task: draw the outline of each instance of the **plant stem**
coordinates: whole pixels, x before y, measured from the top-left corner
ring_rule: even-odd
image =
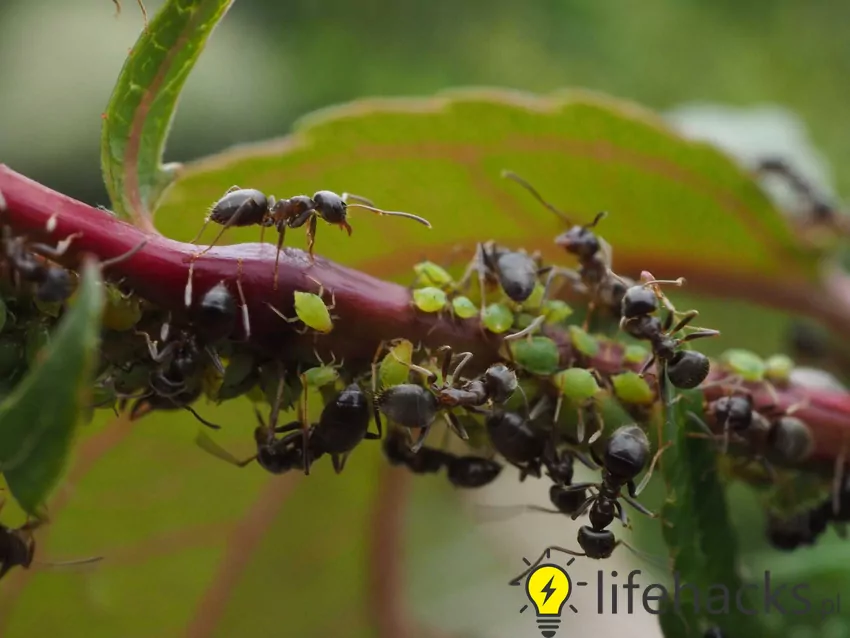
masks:
[[[332,354],[353,369],[366,369],[382,340],[405,338],[432,349],[444,345],[474,354],[466,373],[480,372],[498,359],[502,338],[483,329],[477,319],[457,320],[447,315],[427,314],[414,309],[409,289],[316,256],[312,264],[304,251],[285,247],[280,259],[278,291],[273,288],[274,246],[269,244],[240,244],[214,247],[195,262],[193,280],[193,304],[188,310],[183,303],[191,256],[202,247],[174,241],[157,234],[148,234],[102,210],[62,195],[0,164],[0,217],[16,234],[54,244],[74,233],[80,233],[59,261],[68,268],[77,267],[84,252],[105,260],[120,256],[147,239],[148,243],[132,257],[109,268],[105,275],[110,281],[121,281],[140,297],[181,318],[190,320],[202,294],[223,280],[235,284],[239,260],[243,261],[241,279],[250,315],[251,334],[249,344],[284,361],[312,361],[314,348],[324,359]],[[781,409],[806,400],[808,404],[794,413],[808,424],[816,441],[810,464],[822,473],[831,473],[850,433],[850,393],[811,389],[793,384],[778,390]],[[329,304],[331,291],[336,301],[334,328],[328,335],[302,334],[267,308],[268,301],[287,316],[294,316],[294,291],[318,292],[314,278],[323,284]],[[605,376],[638,367],[623,363],[623,346],[607,341],[588,365]],[[710,401],[729,391],[721,382],[725,373],[714,365],[704,395]],[[558,342],[564,366],[573,358],[569,335],[561,329],[545,329],[545,334]],[[774,404],[765,387],[749,384],[758,409]],[[56,219],[53,234],[46,230],[50,218]],[[244,338],[240,328],[234,339]]]

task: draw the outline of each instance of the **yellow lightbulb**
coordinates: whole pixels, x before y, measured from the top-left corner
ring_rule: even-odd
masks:
[[[562,567],[552,564],[543,564],[536,568],[529,576],[526,583],[526,594],[537,610],[537,624],[544,638],[553,638],[560,623],[560,615],[564,605],[571,594],[572,586],[569,576]]]

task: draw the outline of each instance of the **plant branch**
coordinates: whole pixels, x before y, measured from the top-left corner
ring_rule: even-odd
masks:
[[[241,280],[249,307],[251,329],[250,344],[285,361],[312,361],[314,347],[323,358],[331,353],[354,369],[366,369],[381,341],[403,337],[430,348],[446,345],[474,354],[467,372],[475,372],[500,359],[501,337],[485,331],[477,320],[456,320],[447,315],[425,314],[413,308],[409,289],[319,257],[312,264],[304,251],[285,247],[280,262],[278,291],[273,288],[274,245],[266,244],[243,244],[215,247],[195,262],[193,281],[193,304],[188,310],[183,303],[191,256],[201,248],[145,232],[120,220],[107,211],[94,208],[52,190],[0,164],[0,218],[17,233],[31,239],[55,243],[74,233],[80,234],[59,262],[74,269],[85,252],[96,255],[101,261],[117,257],[138,246],[145,238],[149,242],[130,258],[111,266],[105,276],[112,281],[122,280],[134,293],[179,317],[190,320],[202,294],[223,280],[235,283],[241,259]],[[812,467],[829,474],[850,435],[850,393],[818,390],[793,384],[779,390],[779,407],[786,408],[802,401],[806,404],[794,414],[807,422],[815,438]],[[268,308],[268,301],[288,316],[294,316],[294,291],[318,292],[313,278],[322,283],[328,296],[332,291],[336,300],[334,329],[329,335],[301,334]],[[604,375],[635,368],[623,363],[621,344],[607,341],[589,365]],[[705,393],[707,400],[716,399],[728,390],[721,382],[725,373],[713,365]],[[548,329],[544,332],[559,344],[563,365],[572,360],[570,336],[560,329]],[[765,387],[751,385],[757,408],[773,405],[772,397]],[[49,219],[56,220],[54,233],[46,231]]]

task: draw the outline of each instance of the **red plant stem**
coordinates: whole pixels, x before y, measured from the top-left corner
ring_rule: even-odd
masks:
[[[194,263],[193,306],[187,311],[183,302],[190,258],[200,247],[148,234],[101,209],[94,208],[52,190],[0,164],[0,217],[17,234],[53,244],[74,233],[80,233],[60,262],[74,268],[84,252],[105,260],[124,254],[148,238],[148,243],[132,257],[111,267],[106,274],[111,280],[121,280],[141,297],[174,314],[190,318],[202,294],[224,279],[235,294],[239,260],[243,261],[241,278],[250,314],[251,334],[249,342],[263,353],[288,361],[312,359],[314,347],[323,358],[331,353],[354,368],[368,365],[381,341],[402,337],[431,348],[445,345],[474,354],[468,372],[479,371],[499,359],[500,338],[482,329],[477,320],[461,320],[419,312],[412,306],[409,289],[317,257],[312,264],[304,251],[286,248],[280,259],[278,291],[273,290],[274,246],[267,244],[240,244],[215,247]],[[793,385],[779,389],[779,408],[785,408],[803,401],[805,406],[795,412],[810,428],[816,441],[811,462],[819,471],[831,472],[850,435],[850,393],[818,390]],[[331,291],[336,299],[334,330],[326,335],[302,334],[271,311],[265,303],[270,302],[288,316],[294,316],[294,291],[318,292],[313,278],[323,284],[328,302]],[[629,368],[622,360],[621,345],[606,342],[589,365],[603,374],[614,374]],[[571,360],[570,339],[562,331],[551,330],[546,333],[558,342],[564,362]],[[758,409],[774,404],[765,387],[751,386]],[[705,388],[706,399],[713,400],[727,391],[721,384]],[[707,382],[722,380],[723,372],[714,367]],[[48,233],[45,226],[52,217],[57,222],[53,234]]]

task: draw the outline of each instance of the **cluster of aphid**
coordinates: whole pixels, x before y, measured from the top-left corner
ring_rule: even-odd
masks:
[[[364,440],[382,440],[387,461],[417,474],[444,473],[454,487],[479,488],[496,480],[506,463],[518,469],[520,478],[548,476],[553,512],[590,519],[578,532],[579,555],[606,559],[620,543],[609,528],[615,518],[628,525],[621,499],[646,515],[655,516],[635,500],[647,483],[663,445],[653,454],[645,428],[656,415],[669,386],[686,389],[702,385],[709,373],[708,357],[688,347],[693,340],[718,335],[717,331],[691,327],[696,311],[678,312],[660,288],[683,281],[659,281],[645,271],[637,282],[612,272],[612,249],[592,231],[605,214],[600,212],[589,225],[572,225],[554,241],[579,262],[576,269],[543,264],[539,256],[487,242],[477,245],[474,256],[457,281],[445,267],[427,261],[416,265],[410,303],[421,313],[450,313],[456,322],[479,318],[481,327],[501,339],[500,360],[485,367],[466,352],[455,355],[450,347],[428,348],[400,338],[379,344],[370,369],[355,369],[341,361],[286,362],[252,346],[250,320],[239,274],[206,290],[194,291],[190,266],[185,312],[178,321],[116,285],[109,285],[95,406],[125,410],[133,420],[152,410],[188,410],[205,425],[217,429],[191,407],[202,395],[217,402],[243,397],[271,406],[267,415],[255,407],[254,454],[240,460],[201,431],[197,441],[202,449],[241,468],[255,462],[271,474],[309,470],[322,456],[329,456],[336,473],[342,472],[349,454]],[[782,384],[791,363],[773,359],[759,367],[748,353],[733,350],[722,362],[734,393],[705,405],[714,429],[705,436],[747,445],[753,457],[763,463],[779,453],[780,461],[793,463],[806,458],[808,428],[788,412],[768,415],[755,411],[745,383]],[[214,205],[207,220],[224,227],[254,225],[277,229],[279,251],[287,229],[307,225],[311,257],[318,218],[349,231],[347,208],[354,205],[379,213],[427,221],[406,213],[386,213],[368,203],[346,204],[352,197],[324,191],[277,201],[254,190],[233,188]],[[37,256],[59,254],[73,237],[54,248],[7,236],[4,240],[5,264],[15,277],[13,284],[33,287],[36,303],[60,303],[72,292],[68,272]],[[334,326],[320,281],[317,293],[294,291],[294,318],[269,305],[282,318],[319,337]],[[574,310],[562,300],[549,298],[558,279],[589,300],[582,325],[569,322]],[[600,404],[605,396],[614,398],[636,422],[606,433]],[[624,365],[615,374],[593,369],[593,363],[619,347]],[[575,459],[602,474],[600,483],[572,483]],[[590,331],[593,312],[597,321],[619,321],[619,340]],[[569,219],[514,173],[504,172],[563,220]],[[440,419],[448,425],[441,445],[425,444]],[[0,545],[0,560],[6,566],[30,564]],[[309,416],[310,396],[322,397],[318,420]],[[295,417],[280,425],[281,414],[291,411]],[[653,379],[644,377],[655,364]]]

